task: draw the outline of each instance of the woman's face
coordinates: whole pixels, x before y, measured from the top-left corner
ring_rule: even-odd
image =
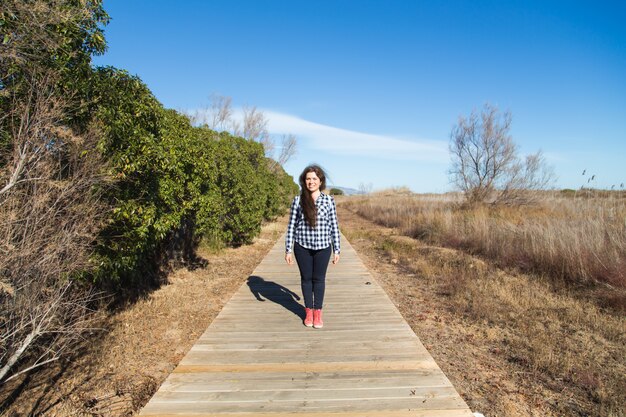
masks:
[[[306,186],[309,192],[312,193],[318,191],[321,185],[321,181],[320,179],[315,172],[308,172],[305,178]]]

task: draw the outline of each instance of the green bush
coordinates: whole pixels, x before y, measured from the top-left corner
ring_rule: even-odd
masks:
[[[261,144],[222,132],[218,133],[206,128],[193,127],[185,116],[163,108],[141,81],[125,72],[111,68],[96,69],[89,91],[97,120],[104,134],[99,147],[110,163],[110,175],[115,181],[106,194],[113,207],[108,226],[102,231],[98,245],[99,278],[123,285],[150,277],[164,256],[193,257],[195,248],[203,238],[237,246],[248,243],[259,233],[262,222],[283,213],[297,190],[295,183],[281,168],[271,172]]]
[[[344,195],[344,191],[338,188],[332,188],[329,190],[329,194],[332,195]]]
[[[250,242],[253,236],[259,232],[265,211],[264,204],[267,200],[264,182],[268,177],[267,163],[265,163],[263,147],[259,143],[251,142],[239,137],[232,136],[226,132],[220,133],[215,156],[217,161],[218,169],[218,176],[217,185],[221,193],[225,208],[221,217],[222,235],[225,242],[235,245],[239,245]]]

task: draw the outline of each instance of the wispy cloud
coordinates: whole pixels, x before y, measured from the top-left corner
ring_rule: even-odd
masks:
[[[413,139],[401,138],[385,135],[372,134],[334,127],[306,120],[297,116],[270,110],[260,109],[265,115],[268,120],[268,129],[270,133],[277,135],[290,133],[296,135],[301,145],[308,149],[355,156],[363,156],[381,158],[389,160],[447,162],[449,158],[447,142],[417,138]],[[241,108],[234,108],[232,116],[234,120],[242,120],[243,112]],[[195,110],[191,110],[187,113],[194,114]]]
[[[440,162],[449,160],[447,143],[443,141],[416,139],[407,140],[390,136],[372,134],[349,130],[312,122],[293,115],[273,111],[263,110],[269,120],[268,129],[273,134],[280,134],[293,133],[299,138],[306,140],[307,147],[328,152],[375,157],[387,159],[395,159]]]

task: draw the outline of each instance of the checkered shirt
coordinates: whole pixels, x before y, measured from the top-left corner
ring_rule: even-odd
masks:
[[[296,196],[293,200],[291,207],[290,217],[285,242],[286,252],[290,253],[293,249],[294,240],[304,248],[317,250],[326,248],[332,244],[335,253],[340,253],[340,236],[337,217],[335,202],[332,196],[321,193],[315,203],[317,211],[316,227],[312,229],[306,221],[300,203],[300,196]]]

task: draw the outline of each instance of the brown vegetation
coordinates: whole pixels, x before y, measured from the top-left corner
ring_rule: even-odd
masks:
[[[346,228],[345,214],[341,217],[347,237],[358,247],[360,240],[372,241],[376,253],[381,254],[402,273],[386,288],[409,322],[474,409],[493,416],[534,415],[548,416],[579,415],[622,416],[626,399],[626,320],[624,316],[624,224],[626,199],[565,200],[555,197],[536,207],[484,207],[464,208],[457,204],[458,196],[394,196],[386,192],[384,198],[377,196],[343,198],[338,205],[385,226],[368,226],[356,232]],[[433,315],[451,321],[437,328],[443,338],[435,338],[426,330]]]
[[[101,224],[106,208],[98,199],[94,187],[102,182],[98,175],[99,160],[96,156],[83,157],[95,150],[95,134],[88,133],[79,138],[61,124],[64,108],[69,103],[59,98],[54,89],[54,79],[48,74],[37,74],[28,79],[27,101],[15,101],[12,112],[6,115],[5,123],[11,130],[10,154],[4,155],[7,163],[0,172],[0,309],[1,336],[0,341],[0,383],[69,355],[89,328],[93,315],[90,306],[98,298],[93,289],[81,284],[76,278],[91,268],[89,260],[92,242]]]
[[[232,98],[216,94],[212,94],[210,98],[210,104],[205,108],[197,110],[187,115],[193,124],[207,127],[216,131],[227,131],[236,136],[240,136],[252,141],[257,141],[263,145],[266,156],[271,157],[270,168],[273,172],[280,166],[284,166],[287,161],[296,153],[297,139],[295,135],[290,133],[282,135],[278,154],[274,156],[277,145],[275,139],[270,133],[267,128],[269,121],[263,111],[254,106],[244,105],[242,109],[242,117],[240,121],[235,118],[235,112],[232,107]]]
[[[479,254],[495,261],[501,266],[512,267],[544,275],[553,281],[560,281],[575,285],[604,284],[608,298],[622,295],[626,287],[626,229],[624,223],[626,216],[626,199],[623,194],[616,193],[608,197],[584,198],[562,198],[557,194],[546,194],[540,204],[532,206],[491,206],[483,205],[468,207],[459,203],[459,197],[454,194],[447,196],[426,196],[408,195],[379,198],[375,195],[345,202],[348,206],[359,214],[387,227],[396,227],[405,235],[424,240],[432,244],[462,249],[474,254]],[[616,308],[624,303],[613,303]]]

